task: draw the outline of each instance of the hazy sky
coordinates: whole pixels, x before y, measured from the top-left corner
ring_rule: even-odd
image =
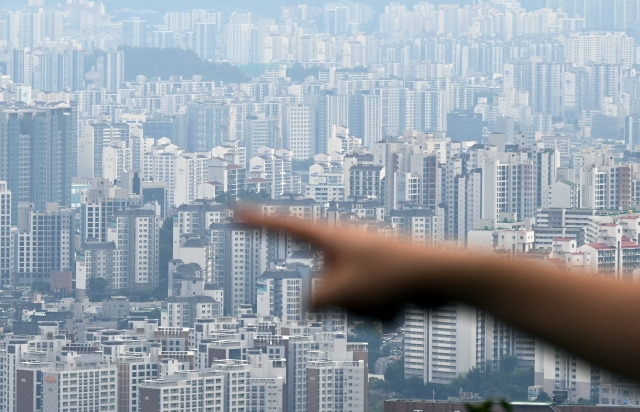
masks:
[[[232,1],[220,0],[183,0],[179,1],[171,0],[102,0],[110,14],[120,9],[143,10],[154,10],[161,13],[172,10],[188,10],[196,8],[201,8],[228,12],[241,9],[253,11],[263,14],[279,15],[279,6],[305,3],[319,6],[331,0],[236,0]],[[416,0],[362,0],[362,2],[373,5],[377,10],[381,10],[384,5],[393,2],[410,5],[420,2]],[[529,9],[537,9],[545,6],[547,0],[522,0],[520,4]],[[1,8],[16,8],[27,5],[27,0],[1,0]],[[473,0],[432,0],[428,3],[437,4],[448,3],[471,4]],[[67,0],[45,0],[46,5],[53,6],[62,4]]]

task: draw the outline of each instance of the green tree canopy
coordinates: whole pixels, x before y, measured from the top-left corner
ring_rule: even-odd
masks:
[[[215,63],[201,59],[192,51],[178,48],[167,48],[163,49],[151,48],[142,48],[122,47],[125,55],[124,72],[125,81],[134,81],[137,76],[141,75],[151,78],[157,77],[167,79],[172,76],[181,76],[189,79],[197,75],[201,76],[204,81],[221,81],[225,83],[239,83],[250,79],[239,68],[227,63]]]
[[[103,301],[109,296],[107,292],[108,288],[108,282],[105,278],[92,277],[87,280],[87,294],[90,301],[95,302]]]

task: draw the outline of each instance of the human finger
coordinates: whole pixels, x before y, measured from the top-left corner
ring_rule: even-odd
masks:
[[[335,238],[335,233],[328,229],[319,226],[308,221],[282,216],[268,216],[244,209],[237,209],[236,214],[240,221],[253,226],[257,226],[275,230],[283,230],[301,239],[312,243],[323,248],[329,247]]]
[[[331,307],[340,307],[345,309],[352,313],[362,316],[387,321],[395,318],[403,302],[390,300],[380,295],[373,295],[365,293],[354,288],[353,282],[348,273],[336,273],[336,271],[332,271],[324,275],[330,275],[322,281],[312,297],[311,304],[311,310],[318,311]]]
[[[348,300],[348,297],[352,292],[344,280],[348,275],[337,270],[330,271],[325,271],[323,278],[314,292],[311,299],[310,306],[312,310],[318,310],[333,306],[338,306],[345,307],[346,300]]]

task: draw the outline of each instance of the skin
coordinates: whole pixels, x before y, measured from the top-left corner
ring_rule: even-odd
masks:
[[[326,272],[324,280],[312,299],[311,305],[314,310],[336,305],[361,314],[387,318],[408,302],[424,307],[433,307],[451,301],[466,303],[493,314],[517,327],[611,371],[635,380],[640,380],[640,326],[640,283],[610,280],[593,275],[578,274],[512,260],[504,260],[489,256],[434,247],[425,247],[344,228],[331,229],[304,221],[275,216],[268,217],[242,210],[238,215],[243,222],[268,229],[286,231],[324,251]]]

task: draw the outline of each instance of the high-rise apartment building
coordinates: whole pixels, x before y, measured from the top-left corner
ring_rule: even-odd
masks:
[[[93,176],[86,176],[89,177],[102,177],[103,171],[103,167],[102,162],[104,149],[110,147],[112,142],[119,141],[129,142],[130,126],[125,123],[95,123],[87,126],[87,133],[93,137],[93,146],[94,150],[93,155],[93,168],[94,172]]]
[[[186,147],[181,148],[191,152],[207,151],[229,139],[230,134],[231,112],[230,104],[220,101],[206,101],[208,102],[190,103],[187,108],[187,136]]]
[[[427,90],[411,90],[407,91],[406,96],[404,113],[405,117],[405,130],[415,130],[421,132],[442,131],[446,130],[446,120],[445,99],[446,95],[445,90],[433,89]]]
[[[371,165],[358,165],[350,167],[347,183],[347,192],[350,198],[361,199],[365,198],[383,200],[384,196],[384,185],[385,169],[383,166]]]
[[[15,272],[13,283],[20,285],[30,284],[34,281],[43,281],[48,282],[50,275],[54,272],[70,271],[73,254],[73,222],[71,209],[63,208],[54,203],[48,203],[44,211],[35,210],[33,204],[23,203],[19,205],[17,232],[17,251]]]
[[[180,239],[185,238],[203,238],[209,236],[209,228],[212,223],[220,223],[228,218],[231,212],[228,207],[210,200],[199,200],[176,208],[177,216],[174,220],[174,229],[173,233],[174,239],[174,257],[178,256],[175,246],[180,244]]]
[[[443,240],[443,234],[438,232],[437,216],[435,210],[415,207],[415,209],[397,209],[390,211],[388,219],[399,238],[408,240],[415,243],[422,244],[431,244],[438,240]]]
[[[363,147],[372,148],[375,143],[382,139],[382,114],[381,97],[367,90],[364,90],[359,93],[349,97],[349,111],[348,124],[351,134],[361,139]]]
[[[20,49],[14,49],[12,57],[12,78],[13,82],[24,85],[31,85],[31,80],[33,76],[33,57],[28,49],[22,48]]]
[[[419,378],[425,383],[449,383],[457,377],[467,372],[476,364],[476,347],[475,343],[476,331],[476,310],[456,304],[450,304],[437,309],[429,310],[414,308],[406,308],[405,315],[404,366],[406,378]]]
[[[98,80],[100,85],[110,92],[117,92],[124,80],[124,60],[125,56],[123,50],[114,50],[106,52],[106,55],[98,57],[96,62],[98,75]]]
[[[53,202],[68,207],[71,203],[71,180],[76,175],[77,127],[77,113],[75,107],[64,107],[50,108],[7,109],[0,111],[0,179],[6,181],[9,189],[12,193],[12,223],[17,221],[18,204],[24,202],[33,203],[35,210],[44,211],[48,202]]]
[[[290,336],[266,336],[258,338],[254,341],[254,348],[259,349],[268,354],[270,359],[285,358],[287,363],[286,374],[285,399],[286,403],[285,409],[288,411],[301,412],[308,410],[308,398],[307,385],[308,381],[307,370],[308,353],[312,345],[310,337],[299,334]]]
[[[213,246],[213,283],[224,290],[224,314],[235,314],[241,305],[250,304],[256,306],[256,278],[266,270],[266,247],[265,234],[261,229],[228,223],[213,223],[211,227],[211,242]]]
[[[196,54],[201,58],[207,60],[216,58],[216,37],[218,26],[214,23],[206,22],[194,23],[194,31],[195,37],[194,41]]]
[[[314,118],[311,106],[307,105],[293,105],[285,108],[283,123],[284,127],[283,134],[283,144],[285,148],[291,150],[293,159],[300,160],[310,159],[315,153],[315,133]]]
[[[14,249],[11,222],[11,193],[6,182],[0,180],[0,242],[3,246],[0,250],[0,285],[9,285],[11,282],[11,277],[13,269],[14,259]]]
[[[251,13],[247,12],[235,12],[231,14],[229,22],[225,28],[225,39],[226,49],[225,51],[227,60],[234,64],[245,65],[250,62],[251,40],[251,31],[252,27],[251,20]]]
[[[276,119],[272,117],[268,117],[263,113],[258,113],[256,114],[251,114],[245,118],[244,135],[245,133],[244,140],[247,151],[247,158],[250,159],[257,155],[259,148],[263,146],[270,147],[275,147],[278,130]]]
[[[567,39],[566,52],[567,62],[573,64],[580,66],[584,66],[589,63],[602,64],[619,64],[628,69],[633,65],[633,38],[622,32],[582,32],[573,34]]]
[[[147,47],[147,21],[143,20],[135,19],[130,20],[126,20],[122,22],[122,44],[126,46],[133,47]]]
[[[334,127],[346,127],[349,123],[349,96],[345,94],[339,94],[332,90],[323,90],[322,93],[315,96],[315,103],[313,107],[315,114],[314,124],[315,132],[315,153],[329,153],[329,146],[328,142],[331,136]]]
[[[629,165],[617,164],[612,155],[608,154],[604,155],[590,153],[583,156],[580,173],[581,181],[581,193],[582,197],[581,202],[582,207],[587,208],[617,210],[629,210],[631,203],[632,173]]]
[[[366,402],[363,397],[367,396],[364,372],[366,367],[363,361],[329,361],[323,360],[319,361],[311,360],[308,364],[308,411],[366,411]]]
[[[594,391],[597,395],[598,389],[598,382],[599,378],[598,369],[583,360],[565,352],[551,345],[538,341],[536,344],[536,350],[534,374],[534,378],[535,384],[543,386],[544,391],[551,394],[555,391],[567,391],[568,396],[567,402],[577,402],[579,398],[586,399],[592,399]]]
[[[84,50],[73,47],[69,47],[64,50],[53,50],[49,49],[33,51],[31,54],[31,60],[33,64],[33,75],[31,79],[23,79],[27,85],[31,85],[35,91],[53,92],[74,91],[78,91],[83,89],[85,85],[84,58]],[[20,77],[24,76],[23,68],[14,66],[15,73]],[[17,64],[20,64],[21,56],[18,55]]]
[[[264,146],[259,148],[255,156],[249,160],[249,178],[261,178],[266,180],[270,185],[271,192],[270,194],[271,198],[278,198],[287,193],[296,193],[296,179],[292,172],[292,162],[293,156],[291,150],[283,149],[275,150],[269,147]]]
[[[160,226],[158,218],[152,210],[142,209],[127,209],[116,211],[109,224],[107,236],[107,241],[114,242],[117,251],[114,272],[114,289],[147,290],[155,288],[158,283],[158,268],[159,262],[158,247]]]
[[[116,292],[119,285],[115,276],[116,272],[115,267],[117,254],[114,242],[92,243],[84,243],[79,251],[78,249],[75,256],[75,268],[76,290],[86,290],[87,281],[95,279],[105,279],[107,282],[107,289],[111,292]]]
[[[269,270],[260,275],[257,280],[257,315],[272,316],[278,317],[284,323],[291,323],[299,321],[303,319],[302,303],[308,295],[309,291],[309,274],[307,273],[306,280],[303,274],[296,270],[286,270]]]
[[[250,372],[249,387],[247,405],[250,410],[257,410],[267,412],[275,412],[284,410],[284,378],[286,375],[286,360],[282,359],[269,359],[268,355],[257,351],[252,351],[247,353],[247,359],[251,368]]]
[[[192,412],[199,412],[205,410],[213,412],[221,412],[226,411],[225,404],[225,377],[223,373],[213,370],[180,372],[171,376],[155,380],[147,380],[139,385],[140,397],[139,412],[177,412],[181,411]]]
[[[536,339],[533,337],[515,329],[511,326],[487,313],[479,311],[477,315],[476,342],[476,366],[485,371],[500,370],[504,360],[510,358],[516,358],[518,367],[534,367],[536,352]]]
[[[81,205],[81,221],[82,223],[81,234],[83,242],[107,242],[107,231],[108,223],[116,211],[124,209],[129,206],[140,205],[141,201],[140,197],[136,195],[129,195],[125,190],[114,187],[112,183],[104,179],[94,179],[93,188],[87,191],[85,199]]]
[[[118,369],[117,392],[117,412],[138,412],[141,403],[139,387],[143,382],[158,378],[158,365],[149,354],[137,354],[118,357],[112,364]]]
[[[127,172],[131,172],[133,168],[132,155],[132,151],[130,147],[127,147],[127,143],[123,141],[114,141],[102,149],[102,173],[99,175],[112,182],[120,182]]]
[[[102,359],[101,355],[89,354],[80,355],[71,353],[60,356],[60,360],[42,368],[42,401],[43,411],[54,410],[75,410],[79,412],[86,412],[98,410],[116,410],[117,404],[117,368]],[[22,385],[22,379],[17,380],[17,397],[21,398],[35,389],[30,385]],[[21,378],[21,369],[18,369],[17,378]],[[21,392],[24,387],[27,393]]]

